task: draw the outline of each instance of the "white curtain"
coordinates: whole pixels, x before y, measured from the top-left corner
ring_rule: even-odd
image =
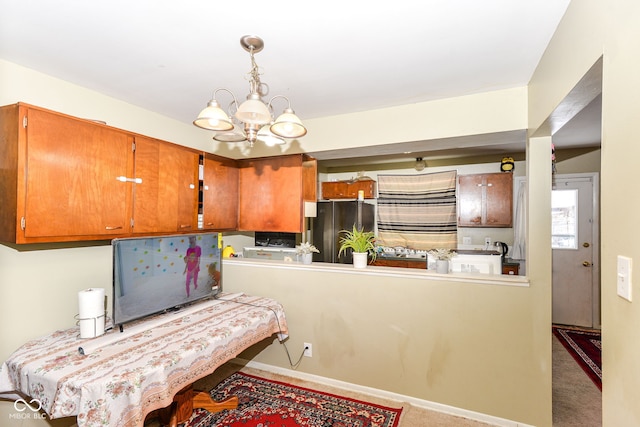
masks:
[[[526,180],[522,179],[519,183],[517,191],[515,210],[514,229],[514,241],[511,255],[511,259],[522,260],[526,259],[526,234],[527,212],[527,204],[526,189],[527,187]]]

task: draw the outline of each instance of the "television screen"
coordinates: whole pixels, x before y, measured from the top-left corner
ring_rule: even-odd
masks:
[[[199,233],[195,234],[116,239],[112,240],[113,264],[113,324],[121,326],[126,322],[163,311],[175,309],[202,299],[216,296],[222,290],[221,275],[221,245],[217,233]]]

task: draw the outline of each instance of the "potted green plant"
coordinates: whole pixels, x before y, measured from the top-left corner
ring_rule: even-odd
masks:
[[[439,273],[445,274],[449,272],[449,261],[458,254],[454,251],[449,249],[442,248],[438,248],[427,251],[428,256],[436,260],[436,272]]]
[[[364,231],[364,229],[357,229],[354,223],[352,230],[342,230],[339,242],[340,246],[338,256],[339,256],[348,249],[353,250],[353,263],[355,268],[366,268],[368,258],[370,255],[373,262],[376,258],[375,235],[372,231]]]

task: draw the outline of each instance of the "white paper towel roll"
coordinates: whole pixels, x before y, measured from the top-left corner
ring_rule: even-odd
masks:
[[[78,315],[80,330],[80,338],[93,338],[104,334],[105,330],[105,313],[104,302],[105,292],[104,288],[89,288],[78,293],[79,315]]]

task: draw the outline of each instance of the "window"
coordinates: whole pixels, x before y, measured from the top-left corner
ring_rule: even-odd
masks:
[[[578,239],[577,232],[577,214],[578,190],[573,189],[571,190],[553,190],[551,203],[552,207],[552,249],[577,249],[577,243]]]

